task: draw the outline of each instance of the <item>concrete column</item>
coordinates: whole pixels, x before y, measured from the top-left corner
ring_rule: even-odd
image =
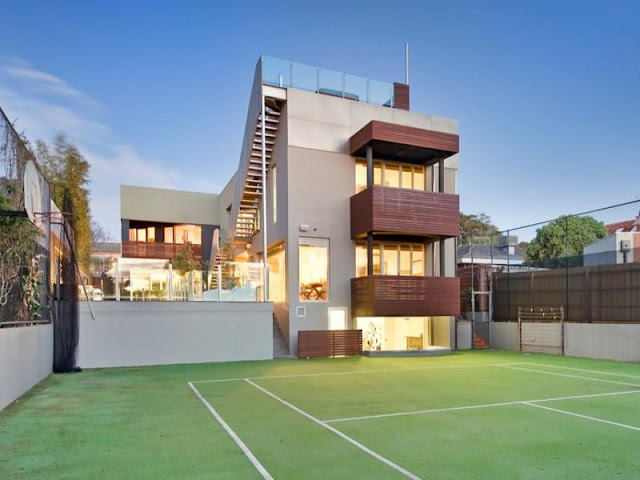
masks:
[[[373,165],[373,150],[371,145],[366,147],[367,172],[367,188],[371,188],[374,182]]]
[[[374,274],[373,269],[373,234],[368,232],[367,237],[367,274],[368,276],[372,276]]]
[[[444,159],[440,159],[438,163],[439,175],[439,192],[444,194],[445,190],[445,174]]]

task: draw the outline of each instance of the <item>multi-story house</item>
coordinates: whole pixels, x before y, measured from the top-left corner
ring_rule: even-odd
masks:
[[[459,314],[460,282],[455,276],[455,238],[460,231],[457,179],[459,141],[457,121],[410,111],[408,84],[389,84],[262,56],[257,65],[249,104],[242,150],[237,172],[220,195],[212,195],[204,219],[167,218],[165,224],[190,223],[220,227],[220,243],[233,245],[237,258],[266,264],[266,297],[274,303],[274,315],[291,353],[296,353],[299,330],[362,329],[364,349],[371,352],[450,350],[454,339],[455,316]],[[156,244],[166,225],[144,223],[145,214],[124,216],[130,207],[123,195],[123,256],[128,256],[126,242],[140,243],[139,228],[149,241],[149,227],[155,227]],[[204,250],[201,257],[214,261],[219,252],[215,241],[209,256]],[[134,207],[151,214],[152,205]],[[203,248],[211,237],[202,240]]]

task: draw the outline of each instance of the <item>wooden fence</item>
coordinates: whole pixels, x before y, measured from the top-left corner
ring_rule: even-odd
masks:
[[[358,355],[362,354],[362,330],[316,330],[312,331],[298,331],[298,357],[328,357],[354,355]]]
[[[565,322],[583,322],[640,323],[640,263],[601,266],[546,270],[508,274],[504,273],[494,275],[494,321],[514,321],[518,319],[518,306],[545,307],[550,305],[565,306]]]

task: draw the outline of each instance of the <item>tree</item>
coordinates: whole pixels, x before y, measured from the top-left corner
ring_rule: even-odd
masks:
[[[173,268],[179,272],[183,277],[188,273],[199,268],[199,262],[194,258],[191,246],[190,244],[185,242],[180,248],[181,249],[177,252],[172,261]]]
[[[556,266],[556,261],[561,258],[574,257],[579,259],[571,261],[572,266],[582,265],[581,257],[584,247],[607,235],[607,230],[603,223],[589,216],[580,217],[570,216],[562,216],[537,230],[536,236],[529,244],[525,253],[525,262],[530,265],[547,266]]]
[[[491,218],[486,214],[482,212],[468,215],[461,212],[460,215],[461,237],[461,243],[466,244],[471,243],[471,237],[473,237],[474,243],[490,243],[489,237],[492,235],[497,235],[499,230],[492,222]]]
[[[88,175],[90,166],[77,148],[67,140],[65,136],[60,135],[55,138],[52,149],[40,140],[36,144],[36,155],[40,166],[50,185],[52,198],[58,206],[72,215],[70,222],[73,228],[77,259],[78,264],[88,271],[90,262],[91,242],[91,219],[89,203],[89,192],[87,188],[89,182]]]
[[[39,271],[34,259],[37,243],[40,232],[27,218],[13,217],[0,217],[0,314],[0,320],[3,316],[20,318],[22,313],[28,313],[31,318],[35,318],[39,314],[38,289],[38,279]],[[0,192],[0,209],[7,210],[11,209],[10,199]],[[20,312],[21,307],[26,307],[26,312]]]
[[[107,242],[111,240],[111,235],[101,224],[94,220],[91,220],[91,240],[93,244],[98,243]]]

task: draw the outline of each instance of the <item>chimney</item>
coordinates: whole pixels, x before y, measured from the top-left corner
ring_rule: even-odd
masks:
[[[507,252],[508,255],[511,256],[515,255],[515,249],[518,242],[518,237],[514,235],[508,236],[504,235],[499,238],[498,247]]]

